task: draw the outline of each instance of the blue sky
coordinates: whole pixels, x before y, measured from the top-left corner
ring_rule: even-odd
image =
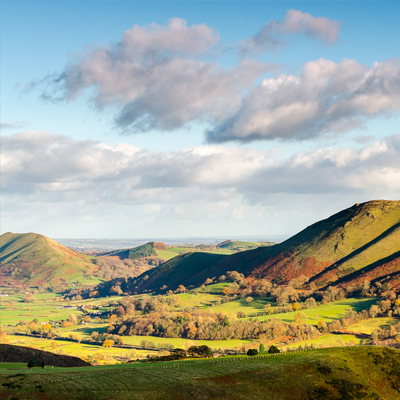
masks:
[[[1,5],[1,82],[2,188],[1,231],[25,232],[32,231],[53,237],[132,238],[147,237],[289,235],[322,218],[358,202],[377,198],[398,199],[400,190],[400,70],[398,45],[400,4],[396,1],[149,1],[3,1]]]

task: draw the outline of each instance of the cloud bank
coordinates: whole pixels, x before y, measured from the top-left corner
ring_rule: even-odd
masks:
[[[350,148],[326,148],[308,152],[301,152],[291,157],[281,158],[277,150],[269,151],[218,146],[200,146],[173,152],[157,152],[144,150],[125,144],[112,147],[99,142],[87,141],[76,141],[67,137],[33,131],[4,137],[1,162],[4,196],[28,196],[30,201],[69,202],[84,198],[86,202],[97,203],[155,204],[208,201],[230,201],[236,199],[251,204],[260,204],[271,194],[342,194],[355,193],[366,194],[400,192],[400,135],[392,136],[357,150]]]

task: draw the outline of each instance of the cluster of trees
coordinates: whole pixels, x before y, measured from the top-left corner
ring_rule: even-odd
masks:
[[[107,333],[100,333],[96,331],[92,332],[89,338],[89,341],[95,343],[99,343],[103,344],[105,343],[104,347],[110,347],[115,344],[119,345],[123,345],[123,341],[121,337],[118,335],[111,334]]]
[[[120,335],[125,335],[130,336],[134,335],[167,337],[168,338],[187,338],[193,340],[211,340],[240,339],[250,339],[259,338],[262,334],[269,340],[277,339],[283,336],[299,336],[306,339],[317,337],[320,334],[314,326],[305,324],[288,324],[276,319],[265,321],[249,320],[243,321],[233,317],[229,318],[225,313],[216,314],[211,312],[198,312],[188,313],[169,312],[157,313],[156,312],[146,315],[138,315],[123,318],[110,325],[108,332]]]

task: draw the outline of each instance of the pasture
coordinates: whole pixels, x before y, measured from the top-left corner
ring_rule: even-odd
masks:
[[[397,378],[390,373],[399,367],[398,351],[381,348],[348,347],[347,348],[320,349],[311,351],[254,357],[245,356],[232,358],[193,360],[177,362],[143,363],[94,367],[68,368],[23,369],[12,371],[0,368],[0,395],[2,399],[10,399],[17,394],[19,400],[28,400],[44,399],[48,400],[109,399],[119,400],[132,399],[176,399],[180,400],[193,399],[275,399],[332,399],[384,398],[388,400],[398,399],[398,392],[394,384]],[[373,363],[378,358],[386,360],[385,367]]]

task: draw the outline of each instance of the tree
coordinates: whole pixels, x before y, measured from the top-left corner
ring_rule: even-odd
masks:
[[[278,347],[274,345],[271,345],[269,349],[268,348],[268,353],[272,354],[279,353],[280,353],[280,351]]]
[[[77,318],[75,314],[71,313],[70,312],[68,319],[73,325],[76,325],[77,323]]]
[[[179,285],[177,290],[175,291],[178,293],[185,293],[186,291],[186,289],[184,285]]]
[[[299,309],[299,305],[296,301],[295,303],[293,303],[292,307],[293,311],[298,311]]]
[[[265,347],[263,343],[260,343],[259,351],[260,353],[264,353],[265,351]]]
[[[246,303],[250,303],[254,300],[252,296],[251,298],[250,296],[246,298]]]
[[[112,340],[107,339],[105,340],[104,341],[102,345],[103,347],[107,347],[108,348],[113,346],[114,345],[114,341]]]
[[[256,356],[258,353],[257,349],[249,349],[246,354],[249,356]]]
[[[213,353],[211,349],[208,346],[204,345],[202,346],[192,346],[188,348],[187,353],[189,357],[195,357],[208,358],[213,357]]]
[[[29,293],[25,295],[24,298],[24,302],[28,303],[32,303],[34,299],[34,297],[32,293]]]
[[[125,309],[124,307],[120,305],[120,306],[117,307],[116,312],[118,316],[120,316],[125,315],[126,311],[125,313]]]

